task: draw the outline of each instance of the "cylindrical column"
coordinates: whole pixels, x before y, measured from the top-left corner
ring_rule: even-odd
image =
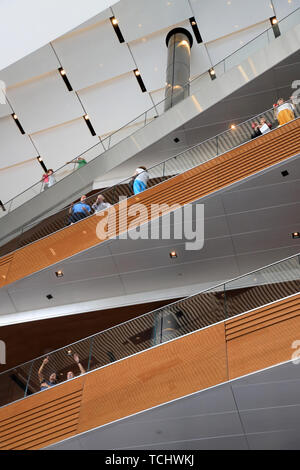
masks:
[[[169,32],[166,38],[166,44],[168,48],[168,60],[166,73],[165,106],[165,111],[173,106],[188,96],[189,96],[190,62],[190,53],[193,42],[193,38],[189,31],[183,28],[175,28]]]

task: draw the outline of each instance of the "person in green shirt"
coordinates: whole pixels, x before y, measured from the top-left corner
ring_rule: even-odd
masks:
[[[66,164],[75,163],[78,165],[76,169],[78,169],[82,167],[87,164],[86,160],[84,158],[80,157],[77,158],[71,161],[67,162],[66,163]]]

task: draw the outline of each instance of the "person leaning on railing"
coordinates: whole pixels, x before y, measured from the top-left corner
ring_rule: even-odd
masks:
[[[134,194],[137,194],[147,189],[147,186],[149,178],[149,174],[147,171],[146,167],[142,166],[141,166],[136,169],[134,174],[133,175],[132,179],[134,179],[133,184],[133,190]]]
[[[85,202],[87,198],[85,195],[82,195],[80,201],[72,204],[69,210],[69,215],[70,213],[69,220],[69,224],[74,223],[86,217],[91,214],[91,207]]]
[[[78,169],[82,167],[87,164],[86,160],[84,158],[80,157],[77,158],[71,161],[65,163],[67,164],[76,163],[78,165],[76,169]]]

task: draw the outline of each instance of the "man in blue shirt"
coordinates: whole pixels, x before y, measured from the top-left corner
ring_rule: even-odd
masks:
[[[87,204],[85,203],[86,199],[86,195],[82,195],[80,200],[79,202],[72,204],[69,210],[70,217],[69,218],[70,223],[74,223],[90,215],[91,211],[91,207]]]

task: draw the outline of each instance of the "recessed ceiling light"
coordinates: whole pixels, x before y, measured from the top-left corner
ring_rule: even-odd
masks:
[[[295,239],[296,238],[300,238],[300,232],[293,232],[292,234],[292,238]]]
[[[73,89],[70,83],[66,74],[66,71],[62,68],[64,67],[60,67],[58,70],[63,79],[64,82],[68,90],[69,91],[73,91]]]
[[[181,140],[180,139],[176,137],[176,138],[173,139],[175,143],[177,143]]]
[[[57,278],[62,277],[64,276],[64,275],[62,270],[57,270],[59,271],[55,272],[56,277],[59,277]]]
[[[14,113],[10,116],[12,116],[21,133],[22,134],[23,134],[24,136],[25,132],[22,126],[19,121],[18,116]]]
[[[138,24],[138,27],[141,28],[142,26],[142,24]]]
[[[177,253],[175,251],[171,251],[169,254],[171,258],[177,258]]]
[[[236,125],[235,124],[231,124],[230,128],[233,130],[236,129]]]
[[[122,34],[118,24],[118,20],[113,16],[114,17],[110,17],[110,20],[113,27],[118,38],[120,43],[124,43],[125,41]]]
[[[275,38],[279,37],[281,33],[280,32],[278,18],[277,20],[276,16],[274,16],[270,18],[270,20],[272,27]]]
[[[134,69],[136,70],[133,70],[135,76],[137,80],[142,92],[146,92],[147,91],[144,83],[139,70],[138,69]]]
[[[38,156],[37,159],[44,171],[47,173],[48,170],[46,166],[43,161],[42,157],[40,156]]]
[[[190,17],[192,18],[189,18],[190,23],[194,34],[196,39],[197,43],[202,43],[203,41],[199,31],[197,23],[195,19],[195,17]]]
[[[92,135],[92,136],[96,136],[96,133],[92,125],[89,117],[87,113],[86,115],[83,116],[86,123]]]
[[[209,70],[209,74],[212,80],[214,80],[216,77],[216,73],[213,67],[212,66]]]
[[[46,295],[46,298],[49,300],[53,299],[53,296],[51,294],[47,294],[49,295]]]

